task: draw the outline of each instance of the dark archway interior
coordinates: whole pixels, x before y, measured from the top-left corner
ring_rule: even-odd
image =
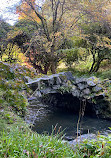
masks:
[[[63,94],[59,93],[55,93],[53,94],[49,94],[45,96],[42,98],[42,102],[46,103],[47,104],[53,106],[51,107],[63,108],[61,109],[69,111],[75,113],[77,113],[78,114],[80,110],[80,104],[82,107],[84,103],[79,99],[76,97],[75,97],[71,94],[67,93]],[[95,111],[94,104],[90,103],[86,100],[85,105],[86,103],[85,110],[85,114],[94,116],[96,115]]]

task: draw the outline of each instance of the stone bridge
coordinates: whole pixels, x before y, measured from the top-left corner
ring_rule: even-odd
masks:
[[[33,96],[38,97],[42,97],[44,95],[54,93],[69,93],[76,97],[80,99],[89,99],[95,97],[93,96],[97,96],[97,92],[101,91],[102,89],[100,82],[101,83],[100,79],[96,78],[97,77],[83,78],[78,78],[73,76],[71,72],[62,72],[58,74],[54,74],[49,76],[45,76],[41,78],[38,78],[34,80],[28,80],[30,81],[26,84],[34,91],[35,91]],[[98,95],[104,95],[102,93]]]
[[[109,104],[105,99],[105,94],[103,90],[102,83],[100,79],[95,77],[86,78],[80,77],[82,78],[74,77],[71,72],[62,72],[58,74],[49,75],[51,76],[46,76],[32,80],[30,78],[26,77],[27,81],[28,81],[27,85],[34,91],[33,96],[34,97],[38,98],[38,99],[46,97],[48,101],[51,95],[58,94],[60,99],[61,99],[63,95],[69,99],[74,98],[76,101],[77,99],[83,101],[85,100],[92,105],[88,105],[88,106],[92,106],[95,111],[96,114],[101,115],[102,115],[103,118],[103,114],[105,108],[105,111],[109,111]],[[54,99],[52,102],[53,102],[54,105]],[[76,106],[75,110],[77,108]],[[61,102],[63,101],[62,99]],[[69,95],[66,95],[67,94]],[[110,112],[111,114],[111,111]]]

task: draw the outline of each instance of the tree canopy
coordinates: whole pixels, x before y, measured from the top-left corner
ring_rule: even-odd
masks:
[[[110,8],[111,6],[111,2],[107,0],[92,1],[88,1],[84,0],[83,1],[77,0],[47,0],[43,1],[27,0],[21,0],[21,4],[16,7],[16,12],[19,16],[19,20],[15,24],[11,30],[9,27],[9,25],[2,21],[2,29],[0,35],[0,39],[4,35],[6,41],[14,46],[17,45],[26,56],[30,64],[40,73],[47,74],[48,71],[51,71],[52,73],[56,73],[56,69],[60,61],[66,62],[66,66],[69,62],[70,67],[75,62],[83,61],[87,56],[91,55],[92,60],[92,64],[88,71],[93,72],[98,71],[103,60],[107,60],[110,61],[111,57],[111,45],[110,47],[111,41],[111,22],[110,24],[111,16]]]

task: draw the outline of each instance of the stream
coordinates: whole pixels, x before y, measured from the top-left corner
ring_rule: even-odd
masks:
[[[50,134],[52,133],[52,129],[57,125],[56,131],[54,131],[54,134],[56,134],[60,126],[61,126],[61,131],[65,130],[64,131],[64,135],[65,134],[67,138],[71,138],[70,137],[74,139],[75,138],[77,134],[77,130],[78,114],[74,114],[73,112],[67,110],[63,110],[63,108],[57,108],[47,105],[45,105],[37,101],[31,101],[29,107],[28,105],[28,109],[29,113],[26,115],[25,120],[28,124],[33,124],[32,130],[35,131],[40,134],[45,133]],[[110,121],[97,118],[85,115],[82,120],[81,125],[81,134],[93,133],[97,135],[98,131],[102,134],[106,135],[110,132],[108,128],[109,127],[111,127],[111,123]]]

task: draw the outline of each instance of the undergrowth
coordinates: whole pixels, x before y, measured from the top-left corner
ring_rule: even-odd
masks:
[[[82,144],[76,146],[76,150],[78,150],[80,155],[80,157],[91,158],[111,158],[111,135],[106,136],[108,137],[104,136],[98,134],[96,139],[93,139],[89,141],[90,140],[84,140],[82,143]]]
[[[0,62],[0,75],[1,73],[0,80],[0,108],[7,108],[9,107],[13,109],[18,115],[23,116],[25,113],[27,104],[28,104],[26,96],[26,94],[30,93],[31,91],[27,86],[25,83],[24,78],[24,76],[28,76],[27,75],[33,78],[35,76],[34,71],[29,69],[25,67],[23,67],[18,64],[13,64],[11,65],[6,63]]]
[[[27,157],[34,158],[54,158],[58,157],[63,158],[70,157],[74,157],[74,151],[70,149],[68,145],[63,143],[62,144],[62,140],[57,138],[57,136],[50,136],[40,135],[36,133],[29,131],[24,128],[23,129],[18,127],[15,129],[11,128],[10,133],[7,133],[3,132],[2,134],[1,143],[1,147],[0,152],[1,152],[0,156],[3,157],[16,157],[23,158]]]
[[[74,62],[71,66],[72,67],[66,67],[64,64],[64,62],[60,62],[60,63],[57,69],[57,72],[67,71],[71,71],[74,76],[81,77],[81,76],[83,77],[87,77],[94,76],[98,77],[102,79],[107,79],[105,78],[111,79],[111,62],[109,63],[105,61],[104,60],[101,64],[101,66],[98,72],[89,73],[92,61],[89,59],[86,61],[88,62],[84,61],[79,61],[79,62],[75,64]]]

